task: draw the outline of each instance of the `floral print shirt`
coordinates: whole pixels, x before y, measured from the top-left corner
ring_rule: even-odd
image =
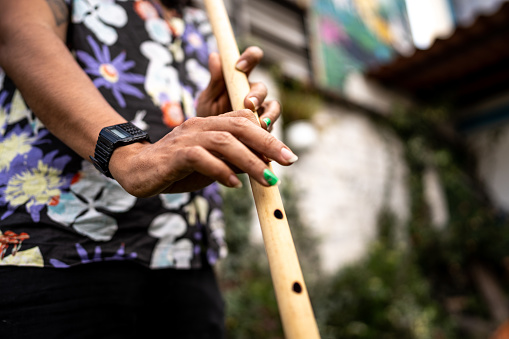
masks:
[[[161,195],[149,198],[137,198],[125,192],[116,181],[104,176],[50,133],[27,106],[20,93],[0,68],[0,264],[54,267],[62,268],[79,264],[107,260],[132,260],[154,269],[172,267],[182,269],[200,267],[203,259],[213,263],[226,254],[219,187],[214,184],[198,192]],[[152,141],[157,140],[187,119],[195,115],[195,100],[208,83],[210,77],[207,66],[209,52],[216,47],[204,12],[189,7],[171,18],[165,17],[158,2],[139,0],[69,0],[68,4],[71,15],[68,34],[68,45],[76,59],[111,106],[131,122],[148,132]]]

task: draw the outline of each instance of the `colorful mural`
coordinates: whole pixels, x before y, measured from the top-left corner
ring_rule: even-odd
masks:
[[[313,25],[313,33],[315,58],[314,62],[318,85],[338,90],[342,90],[346,79],[349,73],[362,70],[390,60],[394,57],[397,52],[404,54],[409,53],[413,48],[412,40],[406,12],[405,0],[313,0],[311,20]]]

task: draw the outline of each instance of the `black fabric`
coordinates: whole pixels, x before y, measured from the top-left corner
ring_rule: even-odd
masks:
[[[218,339],[224,337],[224,304],[211,267],[207,265],[200,270],[175,270],[171,269],[151,270],[130,262],[100,262],[63,269],[20,267],[0,267],[0,338],[27,338],[50,339],[55,338],[82,339],[99,338],[169,338]]]

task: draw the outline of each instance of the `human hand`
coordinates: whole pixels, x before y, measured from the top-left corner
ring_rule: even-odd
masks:
[[[235,173],[240,171],[248,174],[262,185],[269,186],[277,183],[277,178],[271,176],[267,163],[262,159],[271,159],[286,167],[298,159],[288,147],[265,130],[259,127],[252,112],[246,109],[215,116],[188,119],[154,144],[144,143],[137,143],[115,149],[111,158],[109,167],[113,177],[131,194],[138,197],[146,197],[161,193],[172,193],[192,191],[202,188],[216,180],[227,187],[239,187],[241,184]]]
[[[201,94],[198,99],[197,108],[197,116],[202,117],[216,115],[231,111],[232,109],[228,95],[225,82],[222,71],[220,56],[216,53],[211,53],[209,60],[209,67],[211,78],[208,86]],[[273,100],[265,101],[267,94],[267,89],[265,85],[261,83],[250,83],[250,91],[244,100],[244,107],[253,111],[257,111],[259,115],[261,126],[266,129],[270,130],[273,124],[279,117],[281,110],[279,102]],[[248,76],[251,72],[260,62],[263,56],[263,51],[257,47],[249,47],[242,54],[237,63],[237,69],[243,72]]]

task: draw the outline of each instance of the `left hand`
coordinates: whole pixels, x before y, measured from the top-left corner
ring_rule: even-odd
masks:
[[[232,110],[222,71],[220,56],[216,53],[211,53],[209,57],[209,67],[211,78],[207,87],[201,94],[198,100],[197,107],[197,116],[202,117],[219,115]],[[274,122],[280,117],[281,109],[279,102],[273,100],[265,101],[267,94],[267,89],[263,83],[250,83],[250,91],[244,100],[244,104],[245,108],[258,112],[261,125],[264,129],[271,131]],[[263,56],[263,51],[257,47],[249,47],[241,55],[236,65],[237,69],[243,72],[248,76],[253,69],[259,64]],[[270,127],[264,122],[265,117],[271,120]]]

